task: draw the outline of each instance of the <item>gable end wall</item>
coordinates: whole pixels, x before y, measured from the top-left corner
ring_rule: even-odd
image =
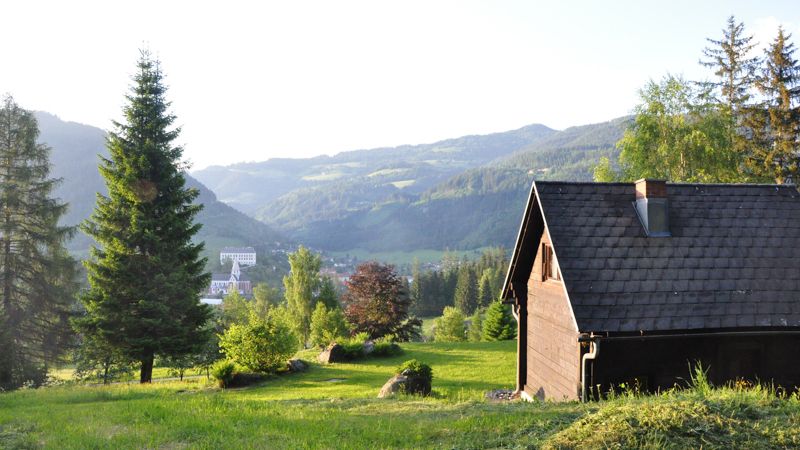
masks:
[[[545,400],[577,400],[580,378],[580,347],[577,341],[578,334],[563,284],[559,281],[542,281],[542,243],[550,243],[546,232],[537,244],[536,256],[528,282],[527,315],[528,326],[526,352],[527,370],[525,388],[526,394]]]

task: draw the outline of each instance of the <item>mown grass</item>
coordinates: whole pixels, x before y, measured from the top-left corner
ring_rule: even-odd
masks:
[[[222,391],[207,383],[204,378],[142,386],[135,384],[57,387],[0,394],[0,448],[438,448],[552,448],[561,449],[630,448],[800,448],[800,401],[796,396],[782,397],[763,387],[747,389],[713,389],[705,385],[652,396],[625,395],[597,403],[489,403],[483,398],[487,390],[512,387],[514,372],[515,342],[492,343],[404,343],[405,355],[384,359],[368,359],[353,364],[313,365],[307,373],[273,377],[256,387]],[[403,397],[392,399],[374,398],[381,386],[403,360],[416,358],[434,367],[434,395],[428,398]],[[300,355],[310,361],[316,353],[308,350]]]

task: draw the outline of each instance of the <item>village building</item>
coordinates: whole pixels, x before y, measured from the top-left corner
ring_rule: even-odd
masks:
[[[208,292],[209,295],[226,295],[231,292],[238,291],[240,294],[248,296],[252,294],[252,285],[248,276],[241,271],[238,261],[234,260],[230,273],[213,273],[211,283]]]
[[[641,180],[635,183],[595,183],[537,182],[532,186],[503,290],[503,297],[511,306],[518,321],[517,386],[523,397],[558,400],[591,399],[623,384],[652,392],[683,384],[690,378],[690,365],[701,363],[711,382],[718,385],[735,380],[761,381],[792,390],[800,385],[800,364],[796,364],[800,341],[800,267],[797,256],[800,245],[800,196],[794,186],[674,184],[656,180]]]
[[[256,265],[256,250],[252,247],[224,247],[220,253],[220,264],[224,264],[228,261],[234,261],[238,262],[240,266],[251,266]]]

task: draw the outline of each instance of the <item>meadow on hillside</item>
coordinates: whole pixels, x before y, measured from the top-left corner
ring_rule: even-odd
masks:
[[[781,398],[761,387],[714,389],[705,384],[656,396],[623,395],[597,403],[488,402],[483,396],[488,390],[512,387],[515,368],[515,341],[485,343],[406,343],[404,355],[384,359],[372,358],[357,363],[313,365],[307,373],[274,377],[257,386],[241,389],[219,390],[203,378],[155,383],[151,385],[123,384],[104,386],[68,385],[0,394],[0,448],[272,448],[701,448],[795,448],[800,445],[800,401],[797,396]],[[434,394],[429,398],[408,397],[376,399],[377,392],[402,361],[413,358],[428,362],[434,369]],[[299,354],[308,361],[316,355],[313,350]]]

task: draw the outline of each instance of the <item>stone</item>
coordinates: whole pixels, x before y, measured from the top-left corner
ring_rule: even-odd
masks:
[[[347,356],[342,346],[334,342],[332,343],[322,351],[318,357],[318,361],[325,364],[332,363],[343,362],[347,360]]]
[[[308,363],[302,360],[298,359],[292,359],[287,362],[288,371],[293,372],[305,372],[308,368]]]
[[[400,374],[396,375],[388,380],[381,389],[377,398],[384,398],[393,396],[397,393],[401,393],[414,394],[426,396],[430,394],[431,390],[431,386],[430,381],[422,377],[411,375],[408,371],[404,371]]]
[[[378,398],[385,398],[394,396],[397,393],[403,391],[404,386],[407,381],[407,377],[401,374],[398,374],[388,380],[383,386],[378,394]]]

